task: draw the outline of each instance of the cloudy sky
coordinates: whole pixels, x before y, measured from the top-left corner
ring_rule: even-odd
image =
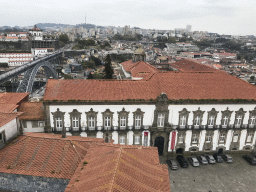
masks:
[[[88,23],[105,26],[120,26],[129,25],[132,27],[139,27],[149,29],[164,29],[185,28],[187,24],[192,25],[192,31],[201,31],[216,32],[220,34],[243,35],[256,35],[256,0],[165,0],[73,0],[69,1],[61,0],[1,0],[0,9],[0,26],[8,25],[9,26],[29,26],[38,23],[51,23],[74,24],[84,23],[85,14]]]

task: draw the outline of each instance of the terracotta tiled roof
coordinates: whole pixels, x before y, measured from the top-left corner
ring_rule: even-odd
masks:
[[[135,62],[134,64],[132,60],[127,60],[129,61],[122,62],[121,64],[123,67],[125,71],[130,72],[136,64]]]
[[[147,148],[135,146],[124,146],[103,144],[105,145],[98,145],[90,148],[87,154],[83,160],[79,165],[75,173],[66,189],[66,192],[91,191],[130,191],[139,191],[143,192],[154,191],[170,191],[170,186],[169,182],[168,169],[166,165],[160,165],[157,148],[147,147]],[[83,165],[83,162],[87,162],[88,164]]]
[[[14,104],[8,104],[0,103],[0,112],[5,112],[9,113],[14,111],[14,110],[18,108],[18,105]]]
[[[90,146],[97,142],[104,142],[103,139],[94,139],[82,137],[71,137],[63,138],[59,135],[44,134],[36,133],[29,133],[24,136],[20,136],[14,141],[0,150],[0,172],[6,173],[37,176],[57,178],[70,179],[73,175],[78,165],[85,156]]]
[[[133,78],[134,77],[144,77],[146,73],[146,75],[152,75],[154,73],[158,72],[158,70],[156,68],[149,64],[145,62],[141,61],[140,61],[136,63],[130,71]]]
[[[177,69],[182,72],[191,71],[201,71],[199,72],[208,71],[216,71],[218,70],[211,67],[201,64],[197,62],[186,59],[182,59],[174,63],[170,63],[169,65]]]
[[[10,92],[6,92],[4,93],[0,93],[0,103],[11,104],[18,104],[23,100],[28,100],[28,97],[29,93],[16,93]]]
[[[23,113],[14,112],[12,113],[0,113],[0,127],[1,127],[6,124],[8,123],[22,114]]]
[[[24,112],[23,113],[19,118],[21,120],[44,120],[44,114],[43,103],[41,102],[22,102],[20,107],[19,110],[20,112]]]
[[[151,77],[146,80],[134,81],[130,80],[59,80],[49,79],[46,86],[44,100],[61,100],[66,101],[70,100],[105,101],[105,100],[112,101],[120,101],[130,99],[142,99],[146,100],[155,99],[163,92],[167,94],[168,98],[177,100],[182,99],[256,99],[256,87],[236,77],[232,76],[220,71],[220,72],[162,72],[154,73]]]

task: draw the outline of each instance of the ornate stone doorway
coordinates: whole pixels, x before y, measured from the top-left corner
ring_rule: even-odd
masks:
[[[155,138],[155,145],[154,146],[158,148],[158,153],[160,156],[163,155],[164,145],[164,137],[159,136]]]

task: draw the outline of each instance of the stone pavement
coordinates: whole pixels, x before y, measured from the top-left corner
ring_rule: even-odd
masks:
[[[178,170],[173,170],[169,169],[171,192],[210,192],[208,191],[216,192],[256,192],[256,166],[252,166],[246,161],[242,158],[242,154],[238,155],[232,155],[234,162],[233,164],[229,164],[225,162],[221,163],[202,165],[198,167],[192,167],[190,163],[188,168],[183,168],[179,167]],[[160,157],[160,162],[165,163],[167,158]]]

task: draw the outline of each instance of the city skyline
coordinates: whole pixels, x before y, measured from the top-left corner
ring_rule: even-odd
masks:
[[[133,27],[138,27],[146,29],[154,29],[171,30],[177,28],[185,28],[187,24],[192,25],[192,31],[207,31],[221,34],[240,35],[256,35],[255,29],[256,24],[253,20],[256,15],[253,9],[256,3],[251,0],[240,1],[236,0],[196,0],[192,2],[187,0],[180,2],[175,0],[167,1],[163,0],[157,1],[129,1],[107,0],[109,1],[96,0],[92,2],[86,2],[79,0],[75,0],[71,3],[63,2],[57,0],[53,2],[48,0],[33,2],[26,0],[15,2],[4,0],[0,15],[2,19],[1,25],[16,26],[30,26],[39,23],[60,23],[73,25],[85,22],[85,13],[87,22],[97,25],[123,27],[126,25]]]

